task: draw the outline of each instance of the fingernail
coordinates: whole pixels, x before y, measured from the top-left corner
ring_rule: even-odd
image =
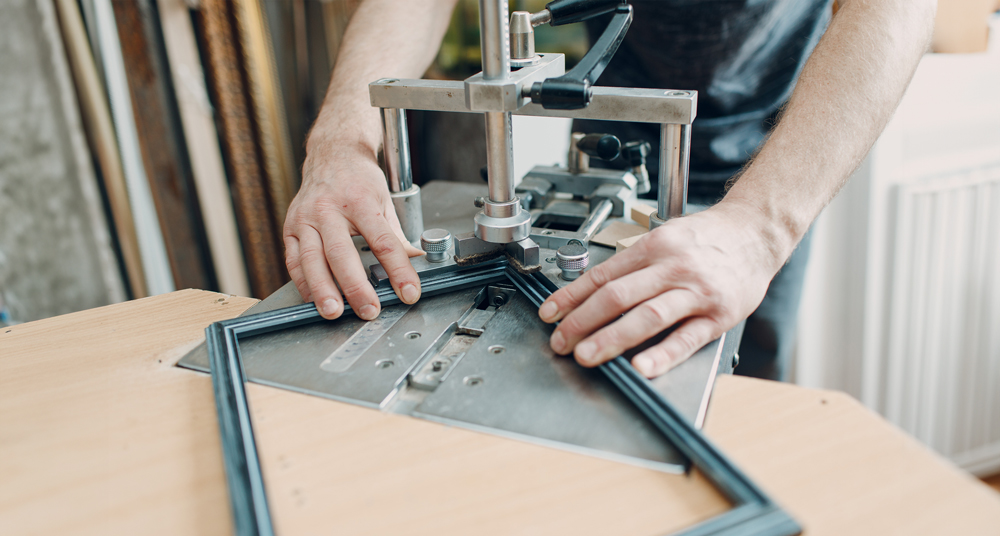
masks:
[[[329,317],[337,315],[340,311],[340,303],[333,299],[328,299],[323,301],[320,308],[323,315]]]
[[[558,307],[554,301],[545,301],[539,309],[538,313],[540,318],[544,321],[549,322],[555,319],[555,318],[558,313]]]
[[[587,342],[583,342],[577,345],[575,349],[575,354],[578,360],[589,363],[593,358],[596,352],[597,348],[595,343],[588,341]]]
[[[377,317],[378,312],[376,307],[367,303],[358,310],[358,316],[365,320],[371,320]]]
[[[402,287],[401,292],[403,301],[409,304],[415,303],[419,297],[419,292],[415,286],[411,284],[408,284]]]
[[[632,363],[635,368],[646,377],[651,377],[654,372],[654,364],[652,360],[645,356],[638,356],[633,359]]]
[[[559,353],[564,353],[565,339],[563,335],[557,330],[550,338],[550,345],[555,352]]]

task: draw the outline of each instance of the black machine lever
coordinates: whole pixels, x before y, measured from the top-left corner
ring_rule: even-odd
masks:
[[[615,2],[614,13],[608,26],[594,45],[575,67],[562,76],[533,83],[530,95],[533,103],[539,104],[545,109],[568,110],[585,108],[590,102],[592,97],[592,86],[603,72],[623,40],[632,20],[632,7],[626,3]],[[557,25],[557,16],[552,6],[557,3],[559,24],[581,21],[608,12],[611,2],[596,0],[556,0],[546,6],[553,14],[552,24]]]
[[[613,11],[619,6],[623,4],[622,0],[555,0],[546,4],[545,9],[549,11],[551,19],[549,25],[556,26],[580,22]]]
[[[592,157],[596,157],[606,161],[611,161],[618,157],[620,153],[622,145],[619,139],[615,136],[610,134],[593,133],[586,135],[576,143],[577,148]]]

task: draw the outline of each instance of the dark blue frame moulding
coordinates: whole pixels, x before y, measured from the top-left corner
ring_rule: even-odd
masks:
[[[214,323],[205,330],[218,417],[224,461],[236,534],[243,536],[269,536],[274,534],[245,388],[246,379],[239,348],[239,339],[312,323],[323,320],[312,303]],[[698,430],[683,419],[673,406],[640,375],[624,357],[620,356],[598,367],[615,386],[635,405],[678,451],[682,453],[734,505],[730,510],[678,532],[674,536],[793,536],[801,533],[800,526],[734,465]],[[510,282],[538,307],[556,289],[555,285],[541,274],[524,275],[509,266],[505,258],[501,258],[422,281],[422,296],[426,297],[462,289],[502,282]],[[382,306],[398,304],[399,300],[390,288],[378,291]],[[345,315],[352,312],[345,304]]]

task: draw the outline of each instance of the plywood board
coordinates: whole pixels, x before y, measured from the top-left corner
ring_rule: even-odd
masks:
[[[207,323],[234,316],[253,304],[253,300],[188,290],[0,330],[0,472],[0,534],[218,534],[232,531],[210,383],[208,376],[172,366],[199,341]],[[664,534],[727,508],[700,476],[671,475],[258,385],[249,385],[248,393],[277,532],[287,534]],[[1000,495],[918,444],[845,395],[726,375],[718,380],[705,431],[730,457],[805,526],[807,535],[961,534],[993,535],[1000,524]]]
[[[649,229],[649,223],[650,215],[657,211],[656,207],[645,204],[641,202],[635,202],[632,207],[630,213],[632,220],[642,227]]]
[[[609,224],[592,238],[591,242],[610,247],[615,247],[619,240],[641,235],[649,230],[640,226],[618,221],[614,221]]]
[[[643,235],[638,235],[631,237],[625,238],[617,241],[616,246],[616,253],[623,251],[633,245],[641,239]]]
[[[793,385],[741,377],[721,376],[715,389],[704,431],[753,479],[805,526],[807,536],[914,534],[938,535],[951,534],[995,535],[1000,527],[1000,497],[985,485],[920,444],[844,393],[800,388]]]
[[[205,325],[240,313],[255,302],[249,299],[190,290],[0,330],[0,429],[6,439],[0,442],[0,534],[218,534],[232,531],[209,376],[172,366],[202,338]],[[724,510],[728,506],[700,476],[677,476],[364,408],[252,384],[248,389],[261,456],[278,533],[409,534],[662,534]]]

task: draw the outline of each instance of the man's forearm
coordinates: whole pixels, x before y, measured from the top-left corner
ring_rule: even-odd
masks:
[[[894,112],[916,67],[930,40],[936,3],[932,0],[841,1],[841,8],[805,66],[794,92],[775,130],[726,197],[722,204],[746,210],[763,222],[761,229],[779,263],[787,259],[814,219],[833,197],[864,158]]]
[[[342,43],[332,78],[320,112],[307,141],[307,151],[346,151],[356,156],[358,150],[375,155],[381,142],[378,112],[370,106],[368,84],[376,79],[390,76],[404,78],[419,78],[433,61],[449,22],[456,0],[365,0],[358,8],[349,25]],[[329,154],[326,159],[335,159],[345,155]]]

